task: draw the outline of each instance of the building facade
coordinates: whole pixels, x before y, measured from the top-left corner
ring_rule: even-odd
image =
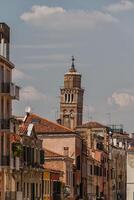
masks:
[[[60,194],[57,194],[57,197],[59,200],[64,198],[65,197],[66,197],[71,200],[73,199],[73,159],[69,157],[68,152],[69,154],[68,148],[65,148],[64,150],[64,154],[62,155],[56,153],[49,150],[45,149],[45,168],[49,169],[58,170],[60,169],[61,173],[62,171],[62,176],[60,178],[62,184],[61,185]],[[68,190],[67,192],[65,191]]]
[[[109,155],[108,148],[108,138],[107,127],[97,122],[88,122],[76,128],[76,129],[80,134],[84,141],[86,142],[87,146],[87,177],[88,175],[87,184],[87,195],[89,199],[95,200],[96,198],[100,199],[98,198],[108,199],[109,195],[109,180],[108,173],[109,169],[108,162]]]
[[[133,136],[130,140],[129,138],[129,143],[127,153],[127,185],[126,183],[127,189],[127,198],[125,199],[129,200],[131,199],[133,200],[134,198],[134,138]],[[134,137],[134,134],[133,135]]]
[[[43,140],[43,148],[47,149],[51,151],[61,155],[64,156],[65,149],[67,149],[68,153],[68,158],[69,160],[73,159],[73,168],[71,172],[73,177],[73,197],[74,199],[80,197],[82,198],[83,194],[87,192],[82,190],[82,165],[86,165],[86,163],[82,162],[82,140],[79,134],[76,132],[70,129],[63,126],[50,121],[44,118],[42,118],[34,114],[30,113],[25,121],[22,125],[23,132],[29,124],[34,123],[35,129],[37,134],[39,138]]]
[[[11,144],[10,140],[11,132],[12,120],[11,122],[12,116],[12,100],[16,99],[17,101],[19,98],[19,87],[15,85],[12,81],[12,69],[14,68],[14,64],[10,62],[9,57],[10,57],[9,53],[10,47],[10,29],[7,24],[3,23],[0,23],[0,149],[1,147],[0,154],[0,180],[1,178],[0,187],[0,199],[3,200],[8,199],[13,193],[12,185],[11,184],[12,178],[10,166],[11,148]]]
[[[44,152],[42,149],[42,140],[38,139],[33,125],[29,125],[27,129],[22,133],[20,127],[19,133],[18,135],[20,139],[18,142],[14,141],[12,143],[12,155],[11,159],[12,167],[12,175],[14,179],[15,185],[15,196],[14,200],[29,200],[42,199],[44,194],[43,195],[44,190],[43,185],[43,181],[44,167],[43,169],[44,161]]]

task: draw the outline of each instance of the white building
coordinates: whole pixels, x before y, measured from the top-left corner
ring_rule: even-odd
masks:
[[[134,200],[134,147],[130,146],[128,149],[127,154],[127,200]]]

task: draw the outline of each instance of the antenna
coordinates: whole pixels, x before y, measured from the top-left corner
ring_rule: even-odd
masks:
[[[25,111],[28,115],[31,111],[31,108],[32,107],[28,106],[25,108]]]
[[[32,130],[34,125],[31,123],[30,123],[28,127],[27,135],[30,136],[31,136]]]

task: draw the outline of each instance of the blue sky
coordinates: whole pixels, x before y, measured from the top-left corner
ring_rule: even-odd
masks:
[[[134,72],[134,28],[133,24],[134,16],[134,2],[129,0],[64,0],[27,0],[1,0],[0,13],[0,21],[6,22],[11,28],[11,61],[15,63],[16,67],[13,74],[14,81],[21,86],[21,98],[20,102],[15,102],[13,108],[13,113],[19,115],[24,115],[25,106],[31,106],[32,111],[50,119],[55,120],[59,106],[60,87],[63,86],[63,75],[68,69],[71,63],[71,57],[73,54],[76,58],[76,67],[78,71],[82,73],[82,84],[85,89],[84,104],[84,120],[86,121],[90,119],[98,121],[106,124],[110,122],[118,124],[124,124],[125,129],[130,132],[133,132],[134,126],[134,80],[133,76]]]

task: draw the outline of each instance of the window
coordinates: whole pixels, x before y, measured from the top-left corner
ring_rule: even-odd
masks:
[[[31,165],[31,148],[29,147],[27,147],[27,164],[30,165]]]
[[[65,94],[65,102],[67,102],[67,94]]]
[[[6,104],[7,107],[7,118],[10,118],[10,103],[8,99],[6,103],[7,105]]]
[[[47,193],[47,181],[45,179],[45,186],[44,184],[45,188],[44,190],[45,192],[45,196]]]
[[[27,162],[27,153],[26,155],[27,151],[26,153],[26,148],[27,147],[23,146],[23,157],[24,165],[25,165],[26,160]]]
[[[44,150],[40,150],[40,164],[44,164]]]
[[[80,162],[80,156],[81,155],[77,156],[76,162],[77,170],[80,170],[81,169]]]
[[[97,171],[96,173],[97,169],[96,171],[96,166],[94,166],[94,175],[96,175]]]
[[[102,167],[100,167],[100,176],[102,176]]]
[[[104,168],[103,173],[104,177],[106,177],[106,168]]]
[[[4,100],[2,96],[1,98],[1,116],[2,120],[4,116]]]
[[[17,191],[19,191],[19,182],[17,182]]]
[[[73,93],[71,96],[71,100],[73,103],[74,98]]]
[[[92,169],[92,165],[90,165],[90,175],[92,175],[93,174]]]
[[[25,196],[25,183],[24,181],[23,189],[24,193],[24,198]]]
[[[96,175],[99,176],[99,168],[100,167],[96,166]]]
[[[1,138],[1,154],[3,157],[4,149],[4,135],[3,134],[5,133],[2,133]]]
[[[42,192],[41,188],[42,190],[41,185],[40,183],[39,186],[40,187],[39,190],[40,194],[39,194],[41,197],[41,190]]]
[[[34,164],[34,148],[31,148],[31,156],[32,164]]]
[[[36,182],[36,197],[38,197],[38,184]]]
[[[29,183],[27,183],[27,197],[29,197]]]
[[[68,102],[70,102],[70,94],[68,94]]]

